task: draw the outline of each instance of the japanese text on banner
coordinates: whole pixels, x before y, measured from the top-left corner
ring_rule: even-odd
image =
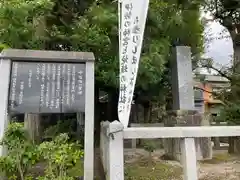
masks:
[[[127,29],[122,29],[122,40],[123,44],[125,43],[124,39],[128,34],[127,39],[128,44],[126,49],[124,49],[124,45],[122,47],[122,51],[121,55],[122,55],[126,55],[124,60],[124,56],[120,60],[120,64],[124,62],[126,66],[126,71],[120,70],[120,87],[119,103],[119,107],[121,107],[120,101],[121,95],[125,94],[124,95],[124,102],[122,108],[118,109],[119,116],[119,120],[123,123],[124,127],[128,127],[129,115],[130,117],[131,106],[137,75],[142,44],[144,31],[146,20],[149,2],[149,0],[132,0],[128,1],[123,1],[122,8],[122,21],[125,25],[124,19],[129,19],[129,25]],[[123,86],[121,77],[123,77],[123,72],[125,73],[124,76],[126,81]],[[125,12],[124,10],[129,10]]]
[[[131,50],[131,39],[132,19],[132,11],[133,9],[132,0],[123,0],[121,4],[121,25],[120,36],[121,34],[120,51],[119,49],[120,55],[119,54],[120,60],[120,73],[119,80],[120,84],[119,91],[118,115],[121,122],[123,122],[127,121],[126,110],[126,105],[128,97],[127,98],[129,75],[129,57]]]

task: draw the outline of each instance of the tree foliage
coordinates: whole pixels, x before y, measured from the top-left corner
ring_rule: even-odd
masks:
[[[23,128],[23,125],[19,123],[12,123],[14,124],[10,124],[8,128],[2,141],[1,145],[8,149],[8,153],[7,156],[1,157],[0,160],[0,166],[1,172],[4,172],[6,176],[10,179],[15,179],[19,178],[23,180],[27,177],[27,173],[29,169],[39,161],[40,157],[38,153],[37,148],[29,139],[27,133]]]
[[[223,121],[227,121],[230,125],[236,124],[240,124],[240,119],[238,118],[240,115],[240,105],[239,107],[240,99],[240,76],[239,72],[235,69],[237,67],[233,65],[234,66],[229,67],[224,66],[221,68],[216,68],[213,64],[213,60],[211,59],[203,59],[205,60],[201,62],[203,67],[217,71],[219,75],[229,80],[229,87],[223,88],[218,92],[210,92],[215,98],[222,101],[224,105],[224,109],[223,107],[220,112],[219,120]]]
[[[53,6],[53,2],[49,0],[26,0],[28,1],[22,0],[1,0],[0,3],[0,42],[6,46],[13,48],[39,49],[43,49],[44,45],[43,36],[40,32],[41,27],[43,18],[51,11]]]
[[[61,134],[57,136],[56,136],[54,140],[49,142],[44,142],[39,145],[39,151],[44,160],[47,162],[47,166],[45,171],[45,175],[42,177],[38,179],[43,180],[73,180],[74,178],[69,176],[68,172],[70,168],[74,167],[78,160],[83,157],[83,151],[79,149],[76,148],[78,144],[74,143],[68,143],[69,137],[67,134]]]
[[[240,28],[239,23],[240,25],[240,2],[237,0],[209,0],[207,1],[206,2],[207,7],[211,12],[215,19],[219,20],[219,22],[231,32],[231,31],[235,31],[237,29],[239,33]]]
[[[224,67],[220,69],[213,66],[213,63],[209,60],[207,66],[215,70],[222,76],[227,78],[230,82],[230,87],[227,89],[223,89],[218,97],[219,97],[224,101],[225,105],[224,109],[222,109],[220,118],[225,120],[232,124],[240,124],[239,117],[240,108],[239,104],[240,96],[240,86],[239,82],[240,78],[239,67],[240,63],[239,59],[240,55],[239,47],[240,48],[240,9],[240,1],[236,0],[206,0],[204,2],[206,6],[206,10],[208,10],[212,13],[214,20],[220,21],[221,26],[222,25],[229,31],[233,44],[234,53],[233,62],[232,66],[230,68]]]
[[[117,92],[118,86],[119,61],[118,50],[118,25],[117,2],[105,0],[93,1],[59,0],[30,0],[26,1],[22,0],[1,0],[0,17],[0,42],[5,45],[12,48],[42,49],[70,51],[92,51],[96,58],[96,87],[109,93]],[[161,99],[168,90],[169,78],[168,72],[170,67],[169,63],[172,47],[178,45],[186,45],[192,48],[194,66],[195,65],[203,49],[203,36],[202,38],[203,27],[200,20],[199,4],[198,0],[193,1],[187,1],[181,4],[178,0],[167,1],[151,0],[149,9],[139,70],[136,88],[137,97],[145,97],[150,101],[154,99]]]

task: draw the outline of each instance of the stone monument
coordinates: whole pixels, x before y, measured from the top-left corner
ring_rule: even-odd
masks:
[[[168,113],[168,118],[165,119],[164,125],[169,127],[180,126],[202,126],[209,125],[208,116],[195,110],[194,99],[193,78],[191,56],[191,52],[190,47],[180,46],[174,48],[172,63],[172,76],[171,74],[172,82],[173,109],[173,110]],[[197,159],[212,159],[212,150],[210,138],[196,138]],[[179,144],[180,139],[167,139],[165,142],[165,150],[168,157],[175,159],[180,161],[180,142]]]

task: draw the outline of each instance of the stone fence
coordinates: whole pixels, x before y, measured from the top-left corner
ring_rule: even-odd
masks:
[[[214,137],[212,138],[214,149],[221,149],[226,147],[221,147],[220,143],[226,143],[224,144],[228,143],[228,137]],[[131,122],[130,127],[164,127],[164,123],[132,123]],[[131,139],[130,141],[131,143],[129,144],[131,144],[130,148],[135,149],[137,148],[138,140],[136,139]],[[227,122],[210,122],[211,126],[226,126],[227,124]],[[160,142],[159,142],[163,147],[164,143],[162,140],[163,139],[159,139]]]
[[[107,180],[124,180],[124,150],[123,143],[124,139],[147,139],[172,138],[176,138],[180,139],[181,159],[181,163],[183,167],[184,176],[184,180],[197,180],[198,176],[197,159],[195,138],[214,137],[223,137],[227,136],[231,137],[240,136],[240,126],[216,126],[212,127],[206,126],[184,127],[142,127],[128,128],[124,129],[123,125],[118,121],[111,122],[102,122],[101,127],[101,144],[100,142],[101,157],[105,172]]]

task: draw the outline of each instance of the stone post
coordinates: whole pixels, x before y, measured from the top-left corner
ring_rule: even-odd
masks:
[[[0,67],[0,106],[0,113],[1,117],[0,120],[0,137],[1,141],[2,139],[10,121],[10,114],[8,114],[8,99],[9,89],[10,79],[11,65],[11,61],[9,60],[4,60],[6,61],[1,60]],[[0,156],[3,156],[7,154],[7,150],[6,147],[0,146]]]
[[[123,135],[123,131],[124,127],[119,121],[115,121],[111,123],[107,122],[102,122],[101,125],[101,138],[100,145],[101,151],[102,163],[104,167],[106,178],[108,180],[124,180],[124,156],[123,139],[124,141]]]
[[[101,122],[101,126],[100,141],[100,150],[102,162],[105,174],[107,174],[108,168],[108,156],[109,152],[108,147],[108,142],[107,129],[109,126],[110,122],[106,121],[107,122]]]
[[[216,149],[220,149],[220,138],[219,137],[215,137],[213,138],[214,144],[214,148]],[[216,123],[217,126],[220,126],[220,122],[218,120]]]
[[[198,111],[192,110],[177,110],[173,111],[169,111],[168,114],[168,118],[164,121],[165,126],[169,127],[180,126],[208,126],[208,117],[207,115],[198,113]],[[198,160],[207,159],[211,159],[212,157],[212,150],[210,138],[195,138],[196,151],[197,158]],[[166,139],[164,145],[165,151],[168,157],[172,159],[180,161],[181,152],[180,147],[180,139],[175,138],[177,139]]]
[[[180,126],[196,126],[209,125],[208,119],[205,117],[204,113],[200,114],[195,109],[194,100],[193,77],[191,57],[191,51],[190,47],[182,46],[178,46],[173,49],[173,57],[171,62],[172,66],[172,77],[171,75],[172,83],[173,110],[168,113],[169,115],[167,119],[165,120],[164,125],[169,127]],[[211,148],[211,143],[210,138],[201,138],[199,139],[195,139],[197,154],[198,159],[208,159],[212,157]],[[176,160],[180,160],[180,143],[179,139],[166,139],[165,142],[165,150],[167,155]]]
[[[123,139],[123,131],[124,127],[123,126],[119,121],[115,121],[111,123],[107,121],[108,122],[102,122],[101,125],[101,132],[100,147],[102,163],[104,168],[105,174],[107,180],[124,180],[124,156]]]

